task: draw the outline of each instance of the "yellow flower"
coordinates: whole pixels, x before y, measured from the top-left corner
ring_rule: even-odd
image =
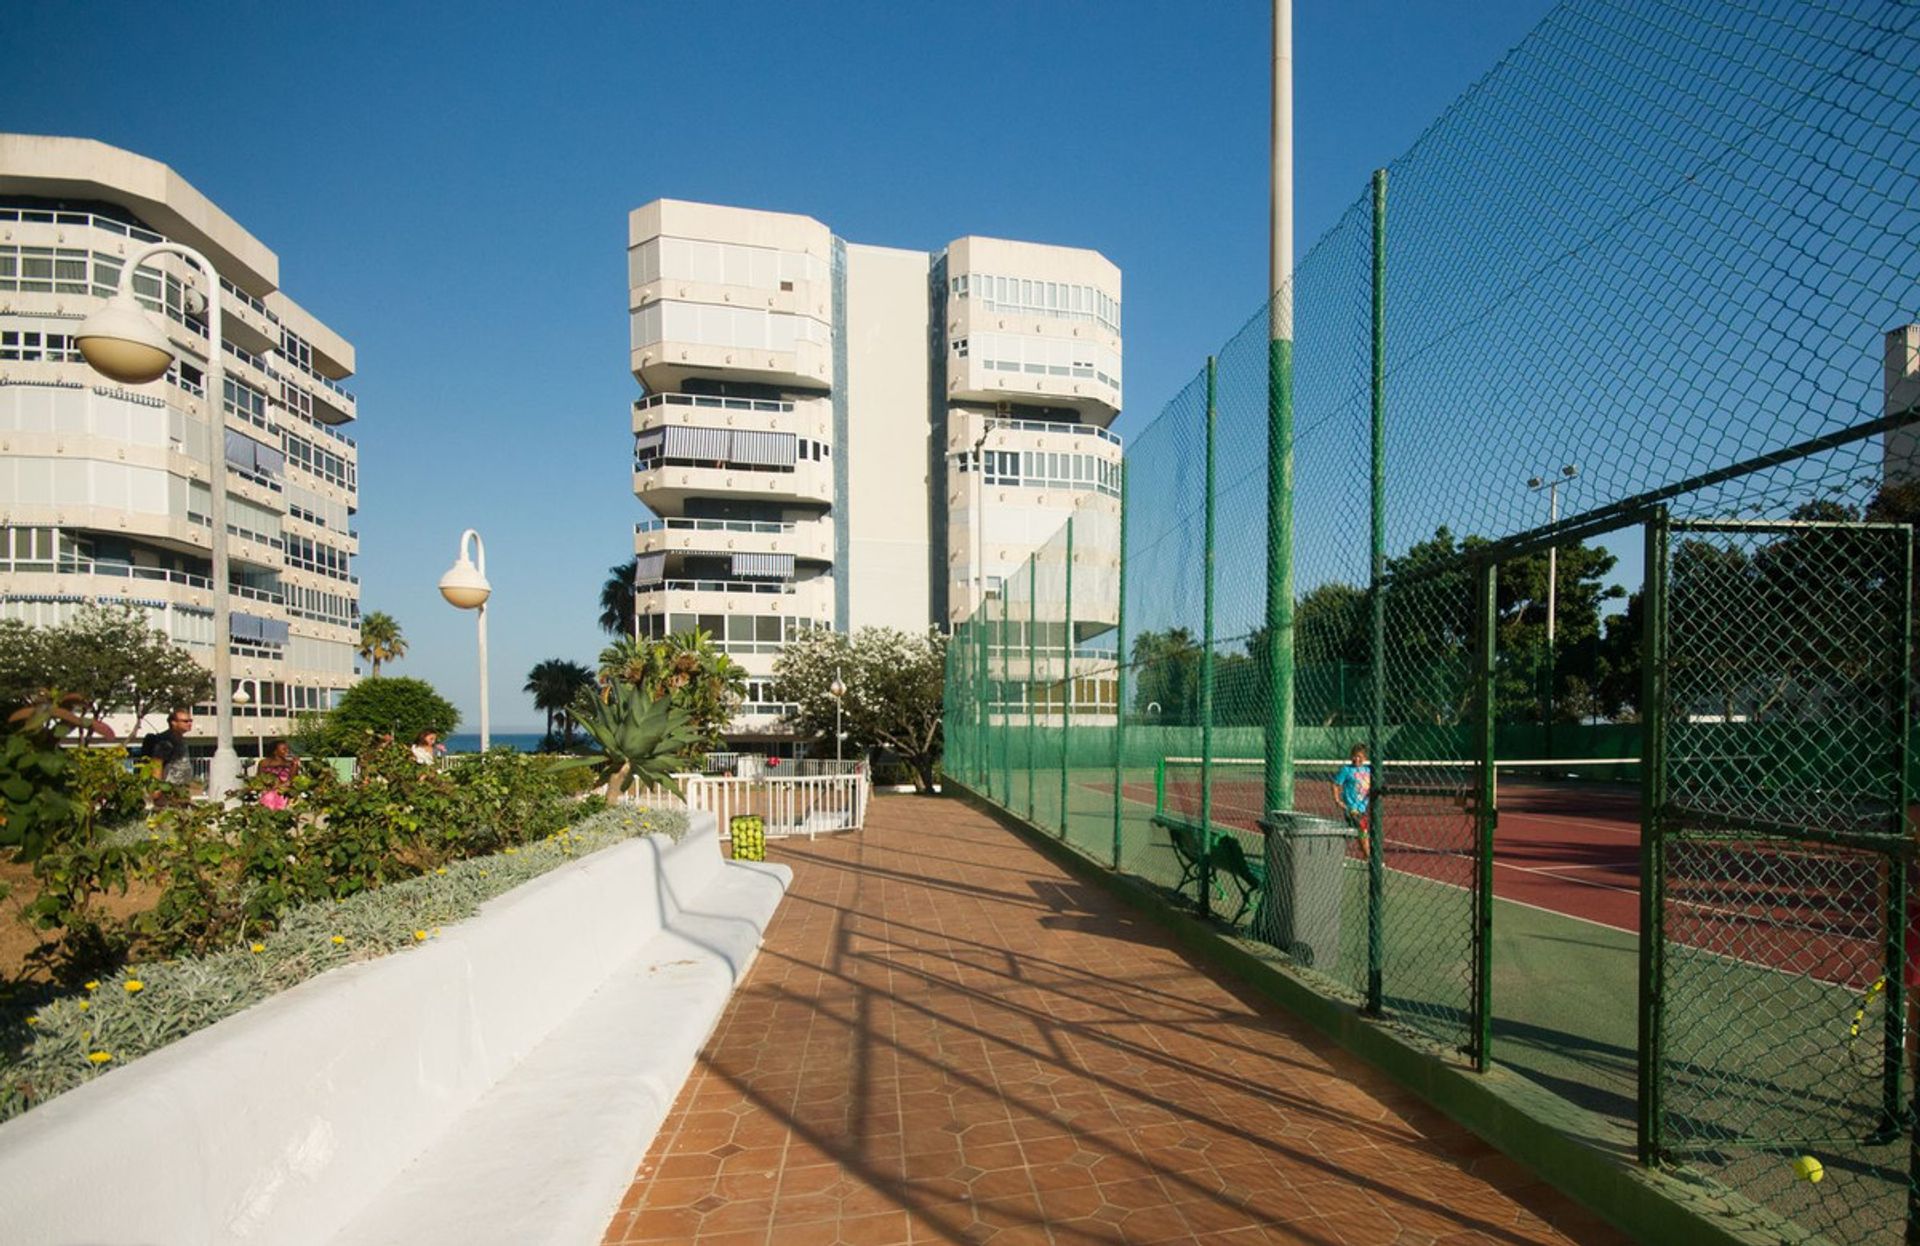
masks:
[[[344,945],[346,941],[345,937],[340,935],[333,935],[331,938],[331,942],[336,945]]]
[[[445,867],[438,867],[435,871],[435,875],[444,875],[448,872]]]
[[[98,987],[100,983],[96,980],[92,980],[84,983],[84,989],[90,992],[95,991]]]
[[[414,932],[414,938],[418,941],[423,941],[427,939],[428,935],[427,931],[421,929]]]
[[[505,848],[505,853],[508,855],[512,855],[516,853],[517,849],[512,846]]]
[[[129,979],[123,983],[126,992],[131,993],[137,993],[144,989],[144,983],[137,979]]]
[[[40,1018],[37,1016],[28,1016],[25,1020],[27,1025],[32,1026],[37,1026],[40,1022]]]
[[[90,1007],[90,1003],[84,1000],[79,1002],[77,1006],[79,1011],[87,1011]]]
[[[94,1051],[88,1055],[87,1059],[93,1064],[98,1065],[110,1062],[113,1058],[110,1053],[103,1051]]]
[[[255,942],[250,945],[250,951],[257,954],[264,952],[264,943]]]

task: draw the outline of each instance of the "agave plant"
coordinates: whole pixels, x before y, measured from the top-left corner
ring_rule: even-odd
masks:
[[[697,739],[686,711],[664,699],[654,700],[631,684],[614,684],[603,693],[587,690],[576,699],[571,710],[578,724],[597,744],[603,756],[581,762],[598,765],[609,799],[619,796],[630,788],[640,790],[662,786],[680,795],[680,787],[673,777],[674,766]]]

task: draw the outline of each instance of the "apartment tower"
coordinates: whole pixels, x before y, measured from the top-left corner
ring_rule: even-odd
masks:
[[[353,347],[282,292],[277,256],[167,165],[93,140],[0,134],[0,616],[56,625],[86,602],[125,602],[143,611],[156,626],[211,666],[213,636],[212,575],[224,574],[231,589],[233,674],[249,704],[235,706],[236,747],[247,756],[257,740],[287,733],[298,712],[329,707],[355,680],[360,596],[351,561],[357,553],[357,448],[345,429],[357,418],[357,401],[340,383],[354,371]],[[122,387],[91,371],[73,342],[80,321],[116,291],[127,258],[145,243],[163,239],[192,246],[216,265],[222,295],[225,383],[217,418],[203,382],[209,338],[195,271],[172,255],[135,273],[133,290],[185,359],[149,385]],[[217,444],[227,460],[228,566],[211,566],[209,456]],[[214,733],[211,705],[195,715],[202,744]],[[114,724],[122,733],[159,728],[152,720]]]
[[[1121,407],[1120,271],[1096,251],[978,237],[961,238],[937,253],[847,243],[807,216],[658,199],[629,216],[631,369],[645,392],[633,405],[635,492],[655,517],[636,526],[636,619],[642,637],[704,629],[750,672],[750,694],[730,734],[742,741],[778,739],[784,710],[771,694],[771,666],[782,645],[805,628],[946,628],[969,615],[1032,550],[1077,515],[1075,638],[1111,631],[1116,618],[1120,442],[1108,429]]]

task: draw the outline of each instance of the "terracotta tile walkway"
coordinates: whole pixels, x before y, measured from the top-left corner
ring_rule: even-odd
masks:
[[[732,1003],[610,1227],[605,1242],[796,1246],[935,1242],[1052,1243],[1621,1243],[1623,1238],[1461,1129],[1244,989],[1200,972],[1156,929],[957,801],[900,796],[877,799],[865,832],[774,845],[797,876],[758,961]]]

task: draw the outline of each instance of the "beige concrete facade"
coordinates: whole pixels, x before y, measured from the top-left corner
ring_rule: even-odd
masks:
[[[847,243],[807,216],[660,199],[629,214],[630,368],[647,393],[634,404],[635,492],[656,516],[636,526],[637,619],[643,636],[704,628],[749,671],[753,692],[732,733],[746,740],[778,735],[783,706],[769,700],[772,666],[785,639],[808,627],[948,627],[971,612],[978,597],[1076,515],[1087,514],[1074,564],[1087,593],[1076,636],[1113,627],[1117,594],[1093,587],[1117,581],[1119,440],[1107,430],[1121,406],[1120,271],[1095,251],[966,236],[933,253]],[[974,450],[988,423],[986,471],[976,477]]]
[[[205,254],[220,272],[226,387],[220,423],[226,458],[234,678],[246,681],[251,704],[235,709],[235,735],[243,756],[256,737],[284,736],[299,711],[324,708],[355,681],[360,592],[355,575],[358,448],[346,429],[357,416],[357,401],[340,383],[354,371],[354,348],[281,291],[278,258],[166,164],[92,140],[0,134],[0,616],[54,625],[87,601],[124,601],[142,608],[156,625],[210,664],[212,651],[209,491],[212,407],[203,385],[207,343],[190,265],[165,256],[136,276],[136,291],[186,362],[158,381],[131,389],[106,382],[81,359],[72,337],[81,320],[115,290],[127,257],[150,241],[176,240]],[[212,707],[201,707],[196,726],[211,736]],[[149,724],[116,723],[123,732],[156,727]]]

